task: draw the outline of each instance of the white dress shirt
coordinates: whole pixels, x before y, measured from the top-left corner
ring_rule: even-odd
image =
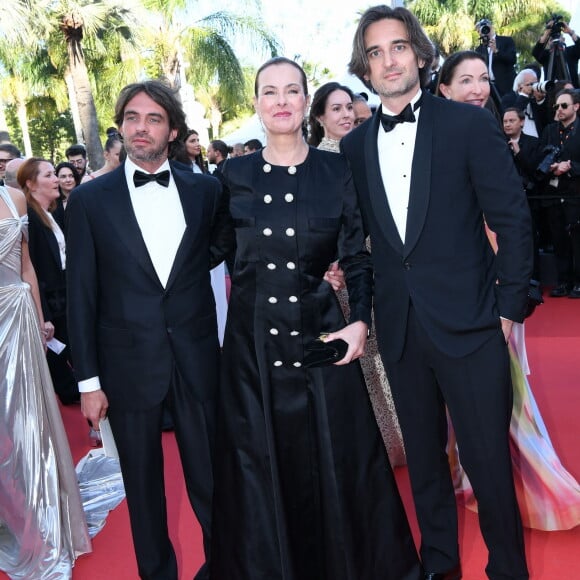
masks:
[[[170,171],[170,181],[167,188],[153,181],[139,187],[134,186],[133,176],[136,170],[144,171],[127,158],[125,164],[125,174],[134,213],[150,257],[159,280],[164,287],[166,286],[177,251],[186,228],[186,224],[178,191]],[[79,382],[78,388],[81,393],[94,391],[101,388],[99,377],[97,376]],[[166,161],[155,173],[170,169],[169,163]]]
[[[385,132],[379,124],[377,140],[380,172],[386,193],[388,203],[398,231],[402,241],[405,241],[406,228],[410,191],[411,173],[420,108],[415,111],[416,123],[407,122],[398,124],[389,132]],[[420,89],[411,101],[411,107],[413,107],[421,95]],[[396,114],[386,108],[382,104],[382,112],[392,115]]]

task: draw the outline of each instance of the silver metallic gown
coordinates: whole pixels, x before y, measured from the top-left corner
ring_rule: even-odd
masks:
[[[21,279],[21,237],[27,234],[27,216],[20,217],[6,189],[0,186],[0,204],[7,204],[14,216],[0,220],[0,566],[11,578],[50,580],[71,578],[73,561],[78,555],[92,551],[71,455],[42,346],[38,320],[29,285]]]

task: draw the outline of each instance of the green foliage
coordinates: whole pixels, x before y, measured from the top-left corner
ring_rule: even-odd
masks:
[[[69,110],[61,112],[57,109],[54,99],[47,97],[32,97],[27,104],[27,109],[30,137],[34,156],[41,157],[56,163],[64,159],[64,152],[69,145],[75,142],[74,128]],[[6,108],[6,116],[12,141],[23,151],[22,131],[18,121],[16,107],[9,104]]]

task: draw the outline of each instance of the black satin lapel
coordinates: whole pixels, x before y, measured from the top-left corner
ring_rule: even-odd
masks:
[[[431,164],[433,141],[433,113],[435,97],[424,93],[419,116],[412,168],[409,201],[404,249],[404,253],[407,257],[415,246],[418,240],[424,225],[429,203],[431,175]]]
[[[403,244],[393,218],[387,198],[380,170],[377,141],[377,135],[380,125],[379,110],[375,114],[366,133],[365,138],[364,155],[365,155],[369,194],[376,219],[381,226],[383,233],[391,245],[399,252],[403,250]]]
[[[116,230],[117,234],[147,274],[151,276],[157,283],[161,284],[155,270],[146,246],[134,212],[125,178],[123,165],[121,166],[112,180],[107,185],[103,197],[103,210],[108,213],[108,217]]]
[[[172,168],[172,172],[179,194],[186,224],[186,227],[175,257],[168,280],[166,288],[169,288],[181,270],[185,261],[190,254],[194,240],[195,234],[198,230],[200,218],[201,199],[195,201],[195,196],[200,194],[195,189],[190,180],[186,181],[180,176],[178,171]]]

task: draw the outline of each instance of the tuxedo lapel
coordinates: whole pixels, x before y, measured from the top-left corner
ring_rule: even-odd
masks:
[[[371,204],[374,211],[374,215],[377,221],[381,226],[383,233],[389,242],[397,251],[402,252],[403,244],[395,223],[389,206],[383,181],[380,170],[377,140],[377,135],[378,131],[383,129],[380,126],[380,109],[375,114],[370,124],[365,136],[364,152],[366,165],[366,173],[368,177],[368,187]]]
[[[134,212],[125,176],[124,164],[112,172],[111,176],[103,186],[103,208],[119,237],[146,273],[161,285],[150,257]]]
[[[425,222],[429,203],[431,174],[431,164],[433,141],[433,109],[435,105],[435,98],[428,93],[424,92],[419,116],[412,167],[405,240],[404,247],[404,256],[408,256],[415,246],[419,238]]]
[[[167,288],[169,288],[181,270],[185,261],[188,257],[191,251],[196,233],[199,229],[199,224],[201,216],[200,208],[202,207],[201,200],[194,200],[195,196],[201,195],[199,191],[195,191],[192,179],[186,180],[179,170],[172,167],[172,174],[178,190],[183,211],[186,227],[175,257],[167,284]]]

